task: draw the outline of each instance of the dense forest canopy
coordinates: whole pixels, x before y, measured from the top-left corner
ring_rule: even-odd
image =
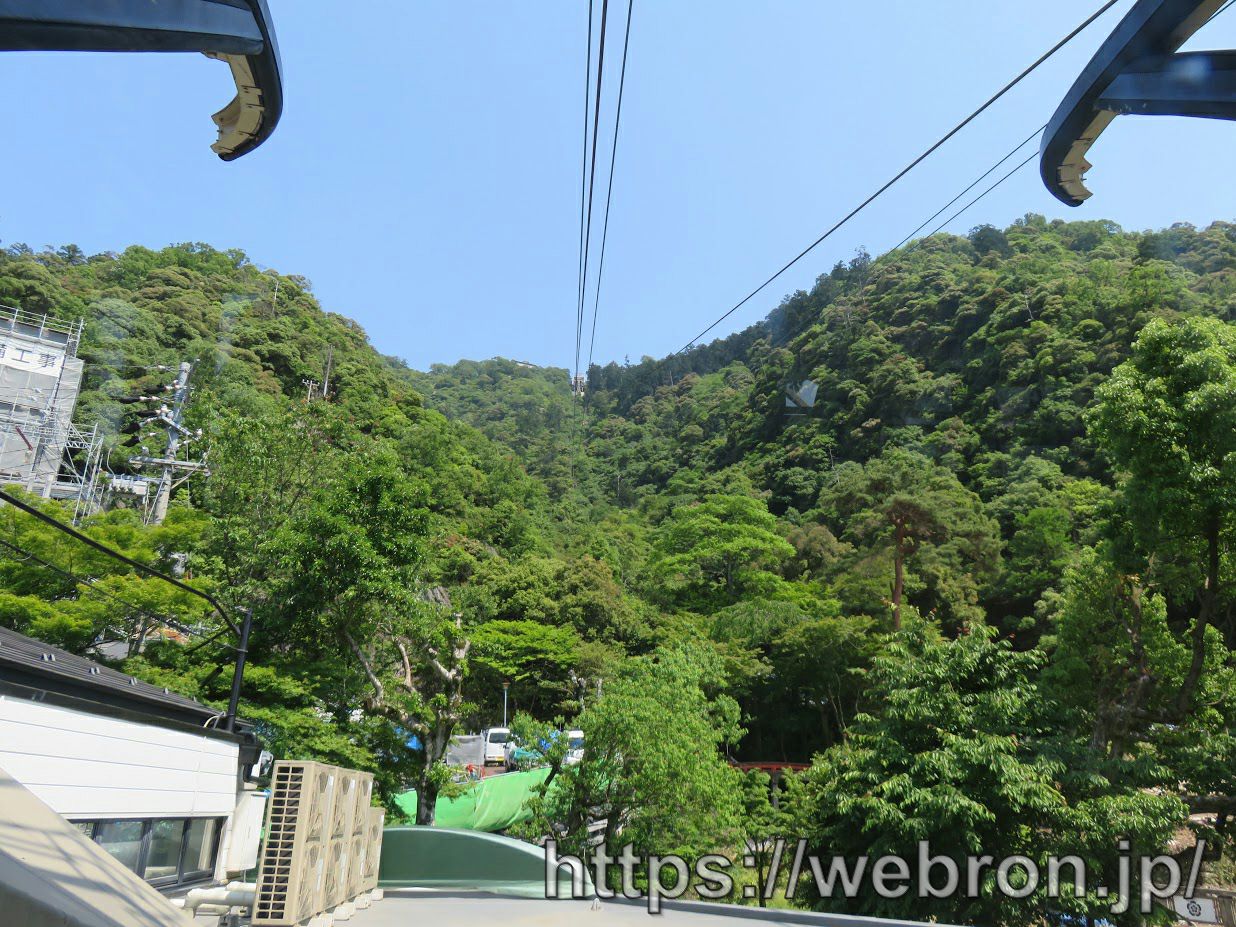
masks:
[[[1110,908],[1094,891],[1125,837],[1139,850],[1187,852],[1198,835],[1223,848],[1236,797],[1233,553],[1236,506],[1236,224],[1128,234],[1107,221],[1051,222],[1031,214],[1009,227],[930,237],[875,259],[860,251],[745,331],[672,357],[592,367],[583,396],[573,396],[567,371],[496,358],[415,371],[373,349],[356,323],[320,308],[306,279],[258,269],[243,253],[193,245],[87,256],[73,246],[39,252],[17,245],[0,254],[0,303],[87,323],[80,350],[88,369],[77,417],[119,431],[130,396],[160,388],[180,360],[195,361],[191,424],[202,429],[212,475],[187,483],[158,527],[121,508],[87,518],[90,533],[153,565],[181,560],[191,581],[256,617],[241,709],[277,753],[374,769],[385,798],[415,786],[424,823],[450,774],[440,761],[451,734],[499,721],[503,682],[524,728],[582,726],[590,746],[577,767],[552,759],[554,787],[538,798],[528,835],[556,832],[580,846],[597,808],[641,850],[712,852],[770,832],[803,834],[824,852],[910,854],[922,838],[946,854],[1080,852],[1093,867],[1093,883],[1066,900],[862,898],[816,904],[863,913],[1022,924],[1049,910],[1095,915]],[[231,655],[193,599],[108,562],[6,506],[0,622],[82,653],[108,642],[127,644],[126,670],[218,704],[226,700]],[[727,759],[811,762],[773,809],[764,783],[738,775]],[[172,616],[201,630],[201,647],[151,627],[151,615]],[[113,439],[110,466],[122,473],[129,452]],[[323,381],[329,356],[328,395],[307,392],[305,380]]]

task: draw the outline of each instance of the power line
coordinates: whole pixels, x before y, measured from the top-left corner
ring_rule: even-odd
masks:
[[[1107,0],[1098,10],[1076,27],[981,105],[902,169],[819,237],[713,322],[675,353],[680,354],[686,352],[700,339],[740,308],[863,210],[914,168],[938,149],[1095,21],[1120,0]]]
[[[239,608],[244,617],[239,627],[232,621],[220,603],[210,595],[179,581],[121,553],[83,534],[70,526],[26,503],[6,491],[0,490],[0,499],[14,506],[106,555],[129,565],[151,577],[159,579],[202,599],[211,605],[219,615],[228,630],[238,637],[238,645],[228,647],[236,654],[227,711],[223,717],[226,731],[235,731],[244,670],[247,658],[252,622],[252,608]]]
[[[572,374],[576,373],[581,349],[584,311],[584,282],[585,218],[585,206],[587,197],[588,131],[590,97],[593,8],[593,0],[589,0],[588,13],[586,64],[583,97],[584,101],[583,138],[581,160],[581,193],[580,202],[578,276],[577,287],[577,304],[575,334],[575,362]]]
[[[583,260],[583,276],[579,309],[578,328],[579,335],[577,339],[574,373],[578,377],[582,338],[584,308],[590,251],[592,210],[595,190],[595,175],[600,108],[602,95],[608,0],[602,0],[601,25],[598,46],[598,62],[593,110],[590,175],[588,185],[586,230],[584,237]]]
[[[233,633],[240,635],[241,631],[229,617],[223,607],[215,598],[204,592],[150,567],[99,542],[78,531],[71,526],[43,512],[4,490],[0,490],[0,499],[29,514],[58,530],[110,557],[126,564],[149,576],[159,579],[202,599],[212,606]]]
[[[892,250],[896,250],[900,248],[912,239],[925,227],[959,200],[998,168],[1029,142],[1041,133],[1046,126],[1044,125],[1036,130],[1029,136],[1012,149],[939,209],[924,221],[908,235],[899,242]]]
[[[1,546],[58,574],[77,585],[83,586],[97,594],[123,605],[139,615],[188,635],[197,636],[200,632],[176,620],[152,611],[95,585],[95,580],[79,576],[42,558],[14,543],[0,539]]]
[[[588,361],[588,369],[592,364],[594,347],[607,237],[608,225],[620,124],[625,76],[628,54],[630,30],[634,0],[629,0],[624,39],[622,61],[610,161],[600,254],[599,258],[597,280],[595,291],[594,306]]]
[[[182,652],[187,655],[195,652],[217,641],[219,637],[231,632],[226,628],[222,628],[198,642],[185,648]],[[230,644],[224,644],[223,646],[234,651],[238,649]]]
[[[934,229],[927,238],[936,234],[972,207],[1032,161],[1039,153],[1035,151],[971,201],[961,209]]]

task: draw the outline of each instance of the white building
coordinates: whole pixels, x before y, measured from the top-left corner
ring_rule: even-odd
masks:
[[[260,747],[252,732],[231,733],[218,729],[219,713],[203,704],[0,627],[0,768],[138,875],[163,891],[173,892],[255,867],[265,795],[246,782],[245,775],[257,760]]]

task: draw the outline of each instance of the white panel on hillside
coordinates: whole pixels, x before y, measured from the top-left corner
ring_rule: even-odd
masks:
[[[0,766],[58,813],[71,819],[145,817],[226,816],[232,813],[236,800],[238,745],[207,736],[91,714],[10,696],[0,696]]]

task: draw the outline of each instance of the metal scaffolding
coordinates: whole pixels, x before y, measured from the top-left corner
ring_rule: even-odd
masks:
[[[67,322],[0,304],[0,483],[20,486],[43,497],[76,500],[76,517],[98,510],[101,503],[99,476],[103,436],[97,424],[87,432],[74,425],[72,419],[80,388],[84,364],[76,355],[83,327],[82,321]]]

